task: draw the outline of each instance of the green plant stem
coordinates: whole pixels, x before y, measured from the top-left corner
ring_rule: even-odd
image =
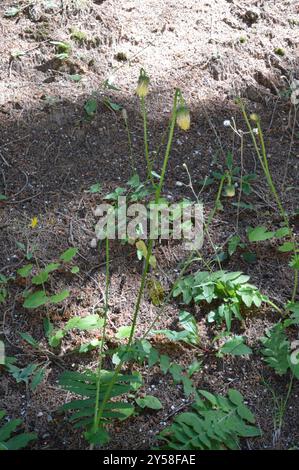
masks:
[[[143,271],[141,281],[134,311],[129,339],[125,351],[125,355],[129,350],[133,340],[137,322],[138,315],[146,281],[146,277],[149,269],[151,255],[154,241],[150,239],[147,249],[147,254]],[[173,108],[170,128],[167,146],[165,153],[159,185],[156,189],[155,196],[155,203],[158,203],[163,185],[172,144],[175,125],[176,120],[177,102],[180,91],[176,90],[174,98]],[[110,397],[111,391],[117,379],[119,373],[124,362],[123,358],[117,366],[112,377],[101,404],[98,409],[96,427],[100,423],[105,406]]]
[[[96,383],[96,388],[95,409],[94,416],[93,431],[96,432],[99,419],[99,400],[101,384],[101,375],[104,352],[104,348],[105,342],[107,321],[108,317],[109,301],[109,286],[110,280],[109,267],[110,247],[109,243],[109,239],[107,236],[106,241],[106,263],[105,286],[105,292],[104,315],[104,322],[103,326],[102,337],[100,346],[97,372]]]
[[[177,285],[182,278],[190,264],[196,261],[200,261],[202,257],[194,258],[193,257],[197,250],[193,250],[190,254],[186,261],[170,291],[166,297],[158,313],[155,317],[141,339],[145,339],[151,331],[152,329],[163,313],[167,304],[171,297]],[[210,241],[213,249],[214,249],[215,255],[218,255],[215,247],[208,232],[209,226],[218,208],[218,204],[220,199],[223,186],[225,178],[225,176],[223,176],[220,182],[216,198],[212,212],[211,212],[207,222],[204,226],[204,233],[207,232]],[[218,261],[219,265],[222,270],[219,260]],[[196,197],[197,202],[199,202],[198,198]]]
[[[130,154],[130,161],[133,174],[136,173],[136,164],[133,153],[133,150],[131,136],[128,121],[128,119],[126,118],[124,119],[126,128],[128,141]]]
[[[274,303],[269,299],[268,298],[265,302],[276,310],[278,313],[283,314],[283,311]]]
[[[152,176],[151,171],[152,171],[152,167],[149,155],[148,139],[147,120],[147,116],[144,97],[141,97],[140,102],[141,100],[141,107],[143,118],[144,141],[144,145],[145,155],[147,167],[147,178],[148,180],[152,180]]]
[[[257,155],[259,159],[265,175],[267,180],[268,185],[278,207],[280,214],[283,219],[286,226],[289,229],[289,233],[293,235],[292,229],[291,229],[288,216],[283,206],[280,198],[273,181],[269,168],[267,154],[262,130],[259,119],[256,120],[257,124],[258,134],[260,141],[261,149],[261,153],[256,139],[253,129],[246,112],[243,102],[239,100],[240,107],[244,118],[251,136]],[[294,278],[294,284],[291,301],[294,302],[296,297],[298,286],[298,273],[295,269]],[[293,253],[296,255],[296,244],[294,243]]]
[[[294,281],[294,285],[293,290],[291,301],[294,302],[295,302],[297,293],[298,291],[298,271],[299,270],[295,269]]]

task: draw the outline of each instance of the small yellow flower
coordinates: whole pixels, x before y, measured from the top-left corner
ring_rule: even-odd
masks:
[[[187,131],[190,127],[190,114],[189,109],[185,106],[180,106],[177,110],[177,116],[176,120],[177,124],[182,130]]]
[[[145,69],[141,69],[138,81],[137,90],[136,88],[136,93],[140,98],[144,98],[148,94],[149,90],[149,78],[146,74],[144,70]]]
[[[33,229],[38,225],[38,219],[37,217],[33,217],[31,220],[31,222],[29,226]]]

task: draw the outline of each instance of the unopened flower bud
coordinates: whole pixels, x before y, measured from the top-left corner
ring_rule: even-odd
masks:
[[[96,238],[93,238],[90,243],[90,247],[92,248],[96,248],[97,244],[97,242]]]
[[[126,120],[127,122],[128,117],[127,112],[125,108],[123,108],[121,112],[122,116],[125,122]]]
[[[258,122],[259,120],[259,116],[256,114],[254,113],[250,115],[250,119],[255,122]]]
[[[225,189],[225,196],[228,197],[234,197],[235,195],[235,189],[234,185],[227,185]]]
[[[144,70],[145,69],[141,69],[138,81],[137,89],[136,90],[136,94],[141,98],[145,98],[143,97],[147,96],[149,89],[149,78],[146,74]]]
[[[182,130],[187,131],[190,127],[190,114],[189,110],[186,106],[182,105],[184,106],[179,106],[177,110],[177,115],[176,120],[177,124]]]

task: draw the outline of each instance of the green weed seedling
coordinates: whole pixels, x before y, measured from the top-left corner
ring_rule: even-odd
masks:
[[[38,308],[47,304],[56,304],[61,302],[69,296],[69,291],[65,289],[55,294],[49,294],[46,288],[50,275],[56,271],[65,269],[77,253],[78,249],[76,248],[70,248],[61,254],[58,261],[47,264],[43,269],[37,271],[37,267],[31,263],[24,266],[17,270],[17,275],[27,283],[26,288],[23,292],[24,302],[23,307],[27,309],[33,309]],[[79,268],[76,265],[69,269],[75,275]]]
[[[260,307],[263,302],[268,301],[268,298],[260,293],[256,287],[248,283],[250,277],[240,272],[234,272],[218,271],[214,272],[200,271],[195,274],[185,277],[179,281],[173,293],[173,297],[182,297],[184,303],[188,305],[193,301],[197,304],[205,301],[207,305],[216,302],[219,306],[211,309],[207,316],[208,322],[213,322],[220,323],[224,321],[229,332],[233,318],[243,321],[242,312],[245,308]]]

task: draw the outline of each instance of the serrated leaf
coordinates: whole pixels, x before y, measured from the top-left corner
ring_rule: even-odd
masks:
[[[70,292],[68,290],[64,290],[59,293],[51,296],[48,299],[48,301],[55,304],[58,303],[62,302],[64,300],[69,296]]]
[[[159,399],[153,396],[149,395],[146,396],[142,398],[138,398],[136,399],[136,403],[142,408],[148,408],[156,410],[162,409],[163,408],[162,404]]]
[[[267,231],[267,229],[263,226],[257,226],[259,227],[249,229],[248,232],[248,238],[250,242],[254,242],[263,241],[273,238],[275,234],[275,232]]]
[[[121,339],[128,338],[130,335],[132,327],[130,326],[122,326],[120,327],[119,327],[115,336],[117,339]]]
[[[69,248],[64,252],[60,255],[60,259],[64,262],[70,262],[74,257],[77,253],[78,252],[78,248],[74,247],[70,247],[72,248]]]
[[[236,336],[236,337],[230,340],[226,341],[226,343],[220,348],[219,352],[222,354],[228,354],[236,356],[239,356],[252,354],[252,350],[245,344],[244,343],[244,338],[241,336]]]
[[[46,304],[49,300],[49,297],[47,297],[44,291],[36,291],[36,292],[29,294],[26,298],[23,304],[23,307],[29,309],[34,309]]]
[[[33,264],[28,264],[17,270],[17,274],[24,278],[28,277],[30,274],[33,268]]]
[[[39,347],[39,343],[28,333],[24,332],[20,332],[20,335],[24,341],[25,341],[30,345],[35,348],[37,348]]]
[[[294,250],[296,245],[295,244],[294,242],[284,242],[284,243],[276,249],[281,252],[290,252]]]

